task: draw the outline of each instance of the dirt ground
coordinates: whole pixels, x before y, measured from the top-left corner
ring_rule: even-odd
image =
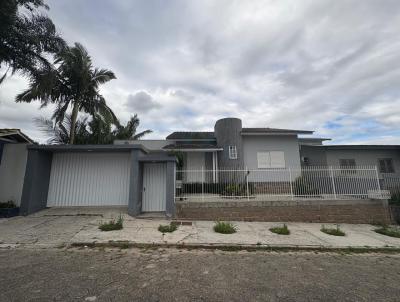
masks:
[[[400,255],[376,254],[355,254],[296,252],[251,252],[241,251],[231,252],[206,250],[148,249],[81,249],[0,249],[0,301],[400,301]]]

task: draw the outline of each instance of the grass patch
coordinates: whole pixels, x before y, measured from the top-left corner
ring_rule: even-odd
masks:
[[[388,236],[398,238],[400,238],[400,230],[399,228],[389,227],[387,226],[383,226],[381,227],[373,230],[377,233]]]
[[[336,227],[337,228],[327,228],[324,226],[322,226],[321,231],[321,232],[325,233],[329,235],[338,236],[345,236],[346,234],[340,228],[338,224]]]
[[[275,227],[268,229],[272,232],[280,235],[288,235],[290,234],[290,230],[288,228],[286,224],[285,224],[281,227]]]
[[[223,222],[217,221],[214,226],[213,228],[215,232],[223,234],[232,234],[237,232],[237,226],[236,226],[229,222]]]
[[[176,229],[177,231],[178,225],[176,223],[172,222],[168,225],[159,225],[158,230],[159,231],[162,233],[171,233],[175,231]]]
[[[116,219],[118,220],[113,219],[108,222],[100,224],[99,229],[102,231],[108,231],[121,230],[123,227],[123,219],[122,215],[118,215],[120,216]]]

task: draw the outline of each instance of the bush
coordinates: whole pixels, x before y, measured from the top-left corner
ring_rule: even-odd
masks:
[[[113,219],[108,222],[104,223],[102,223],[99,227],[100,230],[102,231],[106,231],[121,230],[123,227],[123,219],[122,215],[119,215],[118,219],[116,221]]]
[[[373,230],[377,233],[388,236],[398,238],[400,238],[400,230],[399,228],[384,226],[381,227]]]
[[[200,194],[203,192],[206,194],[216,194],[230,196],[247,196],[247,183],[230,184],[226,184],[222,182],[216,183],[211,183],[207,182],[203,184],[198,182],[196,183],[183,183],[182,186],[181,194],[189,193],[196,194]],[[249,182],[248,186],[250,195],[254,193],[254,184]]]
[[[171,233],[175,231],[176,229],[177,231],[178,225],[176,223],[172,222],[168,225],[159,225],[158,230],[159,231],[163,233]]]
[[[336,228],[325,228],[325,226],[322,226],[321,231],[327,234],[335,236],[345,236],[345,232],[341,231],[339,225],[337,225]]]
[[[237,232],[237,226],[236,226],[229,222],[216,222],[213,228],[215,232],[225,234],[232,234]]]
[[[313,195],[317,195],[320,193],[319,192],[318,188],[315,188],[308,180],[308,179],[302,176],[296,178],[293,184],[293,190],[294,194],[298,196],[301,196],[306,195],[304,196]]]
[[[394,192],[396,193],[391,193],[391,198],[389,199],[389,203],[391,204],[400,205],[400,192]]]
[[[285,224],[281,227],[275,227],[268,229],[272,232],[280,235],[288,235],[290,234],[290,230],[288,228],[286,224]]]
[[[1,203],[0,204],[0,208],[4,209],[5,208],[15,208],[17,207],[13,201],[9,200],[9,201]]]

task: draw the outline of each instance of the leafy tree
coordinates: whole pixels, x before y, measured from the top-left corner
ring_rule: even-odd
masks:
[[[13,73],[19,71],[30,74],[38,69],[51,66],[46,57],[46,54],[53,54],[58,52],[65,47],[65,42],[58,34],[54,25],[50,18],[38,11],[41,8],[48,9],[43,0],[0,0],[0,66],[4,65],[8,67],[7,71],[0,77],[0,84],[6,78],[8,69]]]
[[[42,108],[46,106],[50,103],[55,103],[57,106],[53,116],[55,120],[56,124],[62,122],[67,112],[68,108],[72,107],[70,131],[70,144],[74,144],[76,124],[79,112],[85,112],[92,116],[99,115],[108,120],[116,122],[117,120],[112,110],[108,107],[104,98],[99,91],[99,85],[103,84],[111,80],[116,78],[112,71],[105,69],[99,69],[93,67],[91,58],[85,48],[80,43],[75,43],[74,47],[67,47],[62,51],[55,55],[55,62],[56,68],[49,68],[45,67],[31,75],[29,88],[17,96],[16,102],[30,102],[36,100],[40,100]]]

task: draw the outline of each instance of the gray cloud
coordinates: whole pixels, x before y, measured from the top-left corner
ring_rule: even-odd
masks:
[[[154,109],[159,108],[162,106],[154,100],[151,95],[144,91],[140,91],[136,93],[128,95],[126,105],[126,107],[134,112],[141,113],[146,113],[151,110]]]
[[[155,132],[148,137],[159,138],[174,130],[211,130],[216,119],[226,116],[241,117],[245,126],[263,126],[314,129],[319,135],[329,136],[338,142],[375,142],[400,143],[400,135],[398,131],[400,100],[400,44],[398,38],[400,4],[398,0],[333,1],[323,0],[242,1],[220,0],[191,1],[173,0],[167,2],[157,1],[96,1],[96,13],[93,14],[93,1],[61,0],[51,2],[49,14],[69,43],[79,41],[87,47],[96,66],[112,69],[118,78],[100,88],[109,104],[124,122],[134,112],[138,112],[143,129],[150,128]],[[27,83],[16,76],[12,83],[0,87],[0,102],[7,103],[7,109],[0,108],[0,124],[4,127],[10,125],[33,129],[30,119],[40,114],[36,105],[15,104],[12,99]],[[329,129],[326,124],[341,118],[341,128]],[[14,114],[21,109],[21,115]]]

